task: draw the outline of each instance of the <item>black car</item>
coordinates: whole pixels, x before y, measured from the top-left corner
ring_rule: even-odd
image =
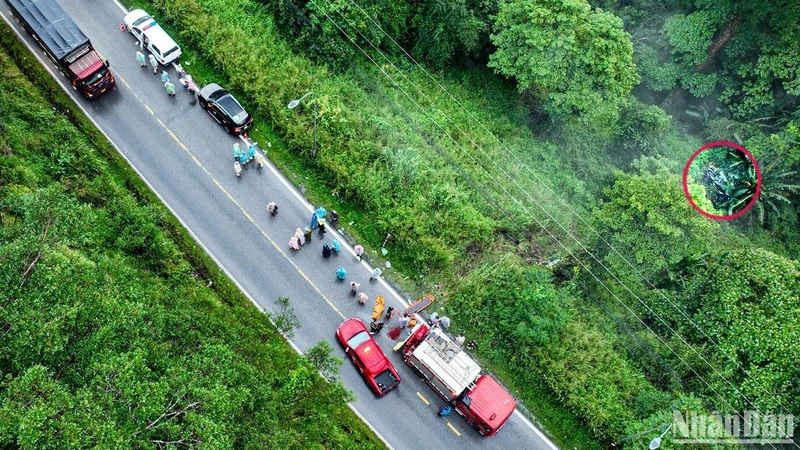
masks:
[[[253,124],[253,119],[229,92],[216,84],[212,83],[202,88],[199,93],[199,99],[200,105],[208,111],[214,119],[224,127],[231,134],[238,135],[246,132]]]

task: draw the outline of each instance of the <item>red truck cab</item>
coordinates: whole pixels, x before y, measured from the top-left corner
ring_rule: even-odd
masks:
[[[108,63],[98,54],[96,50],[90,50],[68,66],[68,70],[72,76],[70,76],[71,82],[73,86],[87,97],[91,99],[100,95],[115,85],[115,81],[113,76],[108,68]]]
[[[463,392],[455,407],[456,411],[461,415],[484,436],[491,436],[497,433],[507,421],[516,408],[516,399],[493,377],[486,375],[481,375],[475,382],[473,388]]]
[[[484,436],[494,436],[507,421],[516,408],[516,399],[493,377],[483,374],[479,365],[439,328],[431,328],[425,324],[419,324],[412,332],[410,336],[402,345],[404,361],[444,400],[450,405]]]

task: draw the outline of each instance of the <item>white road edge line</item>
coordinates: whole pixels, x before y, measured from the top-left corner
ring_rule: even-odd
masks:
[[[212,259],[234,282],[240,289],[254,304],[261,311],[266,312],[242,286],[221,264],[217,259],[182,220],[145,178],[134,166],[131,162],[83,107],[79,102],[75,101],[76,104],[128,163],[150,189],[178,220],[181,224]],[[275,167],[271,160],[267,157],[268,167],[281,182],[306,208],[310,212],[315,211],[313,205],[295,189],[285,176]],[[518,417],[554,450],[559,450],[548,437],[541,432],[532,422],[516,409],[514,413]],[[8,18],[0,12],[3,18],[22,41],[51,75],[55,80],[59,79],[50,69],[40,57],[28,44],[16,29]],[[377,280],[402,304],[407,307],[411,304],[405,299],[390,285],[381,277]],[[347,404],[389,448],[393,448],[354,407],[351,402]],[[332,232],[337,236],[344,247],[355,257],[355,251],[338,232],[333,226]],[[119,0],[112,0],[125,15],[129,12],[125,6],[121,4]],[[299,354],[303,355],[302,351],[289,339],[286,339]],[[371,272],[371,267],[367,262],[362,260],[361,265]],[[62,84],[58,83],[71,98],[73,94],[65,88]],[[423,319],[417,313],[418,320]]]
[[[22,43],[23,43],[68,96],[72,99],[75,104],[103,135],[106,139],[125,160],[128,164],[145,183],[148,187],[188,232],[192,238],[206,253],[214,262],[234,283],[240,290],[254,305],[260,311],[266,315],[272,323],[271,319],[264,309],[256,301],[253,297],[221,263],[179,216],[144,176],[132,163],[125,154],[79,102],[75,100],[72,93],[61,84],[57,76],[17,30],[12,22],[0,10],[0,15],[14,32]],[[348,406],[389,449],[394,450],[393,446],[377,431],[355,407],[351,401]],[[300,356],[305,356],[302,351],[291,339],[283,337]],[[125,11],[118,1],[114,0],[117,5]],[[320,371],[319,375],[324,377]]]

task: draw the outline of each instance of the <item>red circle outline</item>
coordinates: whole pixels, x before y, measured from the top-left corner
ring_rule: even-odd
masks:
[[[760,195],[762,183],[762,178],[760,168],[756,160],[750,152],[740,145],[729,141],[714,141],[706,144],[693,153],[687,162],[683,171],[682,180],[682,185],[685,196],[693,208],[702,215],[713,220],[731,220],[739,217],[746,213],[757,201]],[[731,147],[736,149],[744,153],[754,166],[756,173],[756,188],[754,196],[745,208],[731,215],[718,215],[712,214],[700,208],[695,202],[689,192],[688,187],[688,180],[689,168],[696,157],[702,152],[711,148],[720,147],[720,146]]]

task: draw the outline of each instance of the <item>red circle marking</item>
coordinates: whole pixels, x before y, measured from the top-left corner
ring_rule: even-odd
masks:
[[[698,211],[701,215],[714,220],[731,220],[739,217],[746,213],[757,201],[761,192],[762,180],[761,172],[756,160],[751,153],[742,146],[738,144],[726,141],[715,141],[706,144],[693,153],[687,162],[683,171],[682,180],[683,191],[685,196],[693,208]],[[729,215],[717,215],[709,213],[698,206],[693,199],[689,192],[688,185],[688,180],[689,168],[696,157],[702,152],[709,149],[722,146],[734,148],[745,154],[754,166],[756,174],[756,189],[753,197],[746,207],[739,211]]]

